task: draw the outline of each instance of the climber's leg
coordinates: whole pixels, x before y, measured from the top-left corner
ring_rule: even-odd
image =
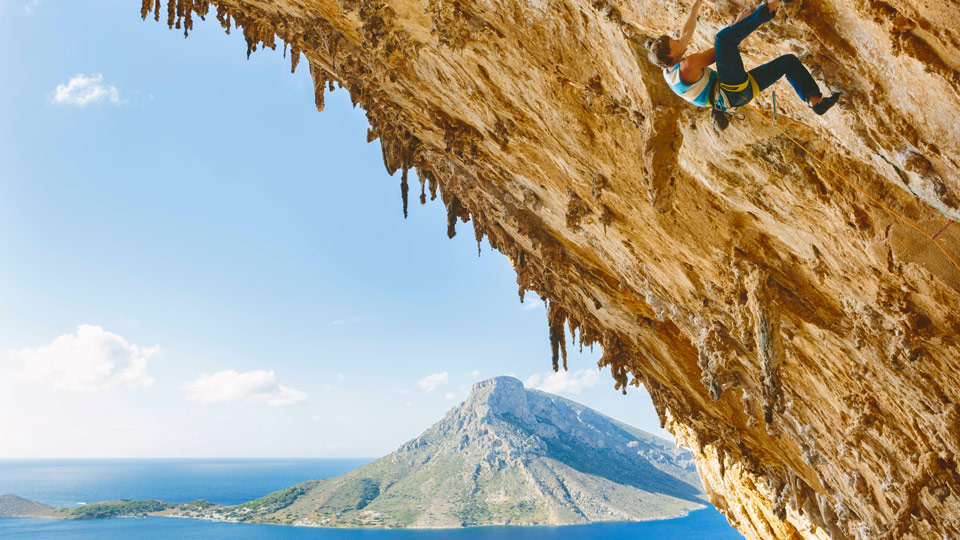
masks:
[[[718,76],[721,83],[732,85],[742,84],[747,78],[738,47],[741,41],[756,29],[763,23],[772,19],[774,13],[768,8],[768,4],[764,3],[751,14],[738,22],[721,30],[716,34],[715,41],[716,61]]]
[[[762,91],[785,75],[793,88],[804,102],[811,103],[811,98],[823,96],[814,79],[796,56],[792,54],[788,54],[750,70],[751,74],[757,83],[759,91]],[[812,100],[817,102],[820,100]]]

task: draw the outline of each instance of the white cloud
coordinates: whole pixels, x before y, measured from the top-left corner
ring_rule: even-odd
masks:
[[[23,6],[24,11],[27,13],[33,13],[37,11],[41,6],[42,0],[28,0]]]
[[[480,375],[480,371],[479,370],[475,370],[470,373],[470,375],[473,379],[474,378],[478,377]]]
[[[533,299],[535,300],[524,302],[521,308],[525,311],[530,311],[542,306],[543,302],[539,299]]]
[[[585,389],[594,387],[600,382],[601,372],[597,370],[587,369],[582,369],[574,372],[568,371],[551,372],[547,374],[534,374],[525,381],[525,386],[546,392],[557,394],[569,394],[578,395]]]
[[[37,382],[59,389],[82,391],[90,391],[120,387],[130,389],[149,387],[154,380],[145,373],[149,358],[159,352],[159,346],[143,347],[129,343],[123,337],[93,325],[79,325],[75,333],[60,335],[52,343],[35,348],[25,348],[7,353],[19,368],[14,375],[23,380]]]
[[[429,375],[420,380],[417,384],[428,392],[432,392],[441,386],[448,384],[449,373],[445,371],[443,372]]]
[[[66,83],[57,85],[53,99],[54,103],[59,103],[83,106],[105,100],[117,105],[125,103],[120,97],[119,91],[115,86],[103,84],[103,74],[89,75],[77,74]]]
[[[241,402],[255,404],[264,404],[274,407],[289,405],[302,401],[307,397],[305,393],[279,384],[274,371],[257,370],[239,373],[234,370],[226,370],[210,375],[204,374],[195,380],[181,386],[188,392],[187,400],[202,404]]]
[[[456,398],[455,394],[453,393],[446,393],[444,397],[448,400],[455,400]]]

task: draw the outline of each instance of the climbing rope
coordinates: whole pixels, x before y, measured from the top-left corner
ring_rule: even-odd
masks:
[[[960,272],[960,265],[936,239],[955,220],[951,220],[936,233],[932,235],[908,219],[904,217],[877,199],[872,196],[822,160],[810,151],[785,131],[774,123],[762,112],[751,104],[747,105],[752,109],[801,149],[840,178],[846,183],[861,193],[875,203],[911,227],[930,239],[937,246],[956,268]]]

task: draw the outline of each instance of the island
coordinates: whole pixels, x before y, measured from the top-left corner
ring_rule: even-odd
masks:
[[[707,505],[690,452],[677,448],[673,443],[610,418],[583,405],[553,394],[525,388],[522,382],[512,377],[498,377],[475,384],[469,397],[423,433],[390,454],[340,476],[306,481],[237,506],[221,506],[205,500],[177,503],[149,500],[126,500],[102,502],[69,509],[51,507],[12,495],[0,497],[0,517],[26,516],[89,519],[155,515],[232,522],[266,523],[321,527],[380,527],[447,528],[484,525],[566,525],[613,521],[636,521],[676,518]]]

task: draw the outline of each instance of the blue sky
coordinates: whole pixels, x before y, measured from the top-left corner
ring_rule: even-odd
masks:
[[[468,223],[452,241],[446,238],[446,214],[439,200],[420,207],[412,195],[410,218],[403,220],[398,176],[385,174],[378,142],[367,144],[365,113],[352,107],[345,89],[327,93],[327,110],[317,114],[305,61],[294,76],[280,51],[258,51],[247,61],[240,31],[226,36],[214,20],[198,21],[189,39],[151,20],[141,22],[136,0],[0,0],[0,70],[5,74],[0,97],[0,409],[17,412],[0,420],[0,457],[376,456],[387,452],[424,429],[465,396],[475,381],[507,373],[552,389],[641,428],[665,436],[642,389],[620,396],[607,372],[595,374],[599,351],[570,355],[571,374],[547,382],[550,360],[544,309],[532,293],[521,306],[509,261],[484,243],[481,258]]]

